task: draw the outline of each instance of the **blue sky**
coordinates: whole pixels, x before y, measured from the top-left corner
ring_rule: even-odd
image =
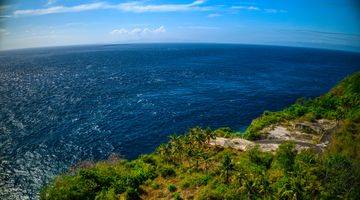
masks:
[[[174,1],[152,0],[128,0],[124,1],[106,0],[75,0],[29,0],[25,1],[8,1],[1,4],[0,11],[0,49],[8,49],[34,47],[85,44],[123,43],[162,42],[207,42],[257,44],[296,46],[337,49],[356,51],[360,51],[360,3],[356,0],[247,0],[243,1],[197,0],[178,0]]]

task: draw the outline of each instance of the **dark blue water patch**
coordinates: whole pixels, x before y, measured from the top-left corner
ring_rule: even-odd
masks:
[[[236,45],[186,44],[147,44],[145,45],[112,45],[34,49],[0,52],[0,175],[0,198],[15,199],[36,198],[40,187],[54,176],[81,160],[92,160],[105,159],[110,153],[117,153],[131,159],[141,154],[150,152],[161,143],[166,141],[169,134],[176,133],[180,134],[195,126],[216,128],[227,126],[237,130],[244,130],[251,121],[265,110],[280,110],[301,97],[315,97],[326,92],[344,77],[360,69],[360,55],[355,53],[312,49],[265,46]]]

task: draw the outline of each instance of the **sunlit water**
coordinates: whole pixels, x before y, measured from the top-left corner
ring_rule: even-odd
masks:
[[[347,75],[360,69],[360,54],[332,51],[279,47],[235,45],[153,44],[151,45],[123,45],[93,46],[35,49],[0,52],[0,199],[36,199],[40,188],[54,176],[81,160],[95,160],[107,158],[110,153],[117,153],[131,159],[140,154],[151,152],[161,143],[167,141],[167,135],[174,133],[183,133],[190,127],[198,126],[214,128],[228,126],[236,130],[243,130],[251,120],[266,110],[278,110],[292,103],[299,97],[313,97],[322,94]]]

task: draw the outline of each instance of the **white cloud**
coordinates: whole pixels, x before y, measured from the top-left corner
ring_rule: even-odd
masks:
[[[104,9],[107,5],[108,4],[101,2],[96,3],[84,4],[83,4],[71,7],[60,6],[56,6],[42,9],[34,9],[22,10],[18,10],[14,11],[14,15],[16,16],[23,15],[42,15],[58,13],[77,12],[92,10],[100,9]]]
[[[207,16],[207,17],[212,18],[218,17],[222,15],[218,13],[213,13],[208,15]]]
[[[110,34],[114,34],[112,35],[118,34],[122,35],[123,34],[129,34],[129,31],[126,29],[122,29],[124,28],[120,29],[115,29],[110,32]]]
[[[262,11],[266,13],[285,13],[288,11],[284,10],[280,10],[269,8],[263,9],[259,7],[253,6],[233,6],[230,8],[236,10],[240,10],[257,11]]]
[[[110,34],[114,35],[131,36],[144,36],[155,35],[167,32],[164,26],[160,26],[160,27],[154,29],[148,28],[141,28],[125,29],[123,28],[119,29],[115,29],[110,32]]]
[[[232,6],[231,8],[233,9],[242,10],[257,11],[261,10],[260,9],[259,7],[253,6]]]
[[[152,31],[155,33],[162,33],[166,32],[165,28],[163,27],[165,26],[160,26],[160,27]]]
[[[197,0],[193,2],[188,4],[171,4],[151,5],[144,5],[138,2],[124,3],[113,6],[118,9],[123,11],[139,13],[146,12],[175,12],[180,11],[201,10],[209,10],[209,8],[207,7],[198,7],[206,1],[202,0]]]
[[[145,4],[142,2],[131,2],[116,4],[110,4],[106,2],[98,2],[94,3],[82,4],[75,6],[55,6],[47,8],[37,9],[16,10],[14,13],[15,16],[28,15],[42,15],[60,13],[79,12],[92,10],[109,9],[114,9],[119,10],[125,12],[133,12],[137,13],[150,12],[168,12],[189,11],[196,10],[205,11],[211,9],[208,7],[201,6],[206,0],[195,0],[194,2],[186,4]]]

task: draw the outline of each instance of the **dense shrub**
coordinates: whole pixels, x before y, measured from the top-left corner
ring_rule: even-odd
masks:
[[[278,149],[276,153],[276,159],[277,165],[278,163],[280,167],[286,171],[284,172],[289,172],[293,170],[293,166],[295,161],[295,158],[297,153],[295,149],[295,144],[291,142],[286,142],[282,144],[281,144]]]
[[[168,189],[170,192],[174,192],[178,189],[177,188],[174,184],[170,184],[168,187]]]
[[[165,178],[171,177],[176,175],[176,173],[173,167],[171,166],[163,166],[158,169],[160,175]]]
[[[258,165],[260,165],[266,168],[267,169],[269,169],[271,165],[273,158],[272,154],[267,152],[262,152],[260,151],[258,146],[255,146],[255,147],[249,150],[248,153],[248,154],[250,161]]]

